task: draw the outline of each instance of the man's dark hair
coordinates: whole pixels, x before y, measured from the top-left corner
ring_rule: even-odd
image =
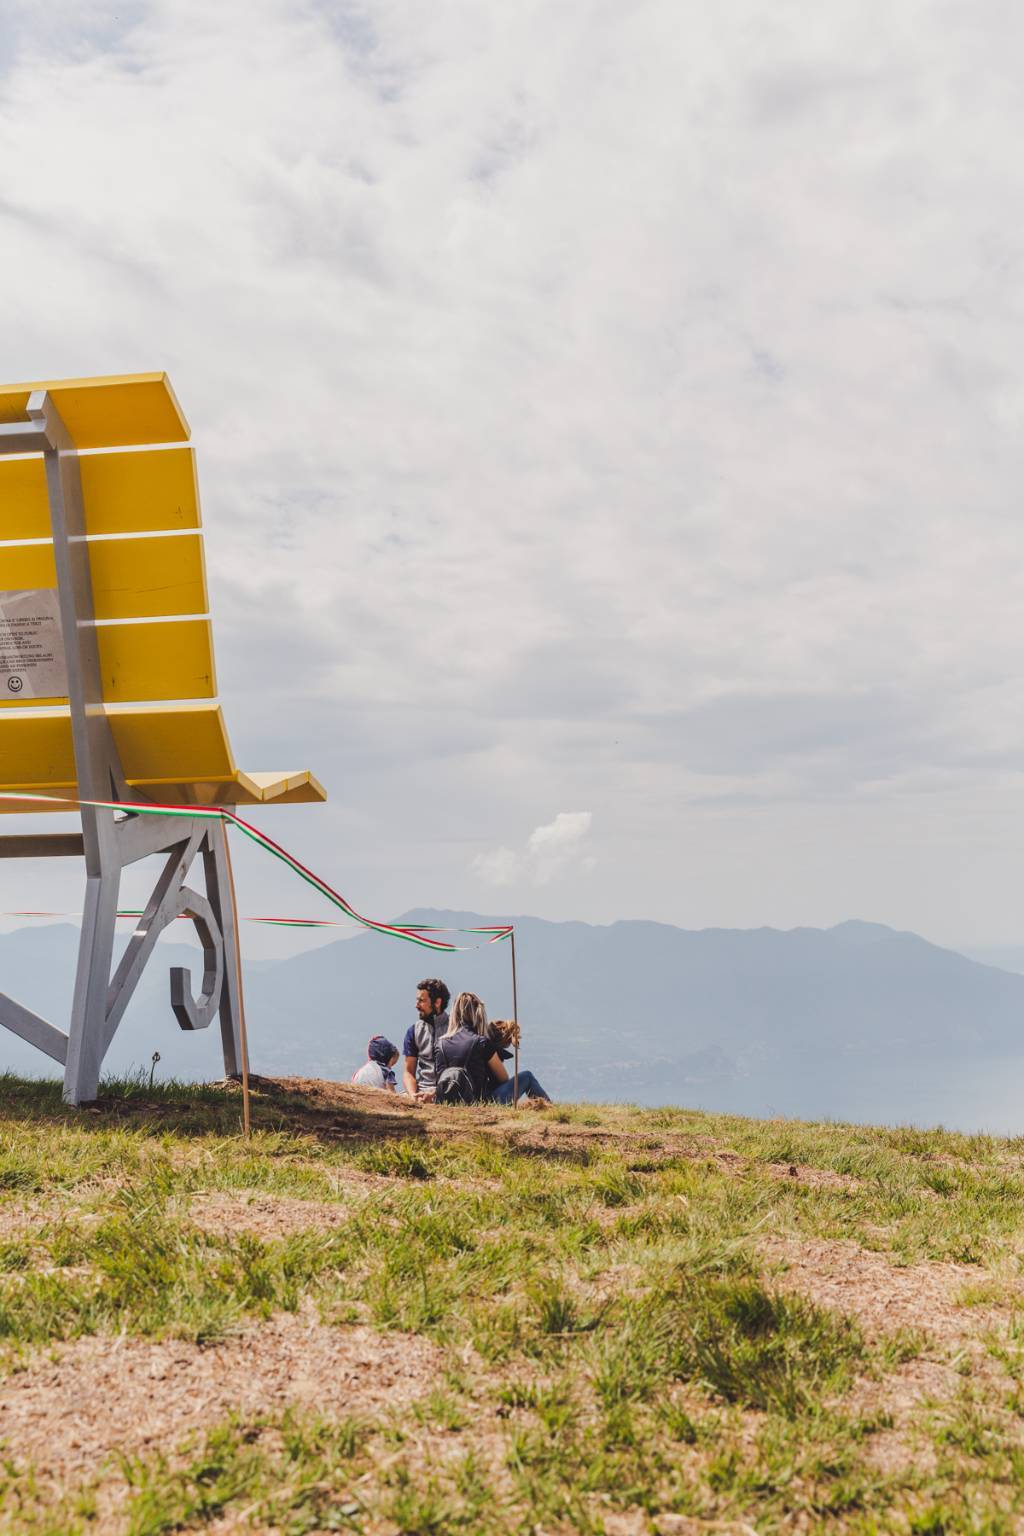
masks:
[[[427,978],[418,983],[417,990],[426,990],[431,999],[436,1004],[439,999],[442,1011],[447,1008],[450,997],[450,991],[442,980],[435,978]]]

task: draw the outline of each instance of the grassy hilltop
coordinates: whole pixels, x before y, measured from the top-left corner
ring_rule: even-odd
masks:
[[[381,1095],[328,1084],[258,1081],[252,1142],[240,1140],[238,1090],[113,1085],[94,1109],[66,1112],[54,1086],[0,1080],[0,1526],[4,1531],[153,1533],[173,1530],[397,1533],[661,1533],[809,1531],[993,1533],[1024,1530],[1024,1326],[1020,1257],[1024,1241],[1024,1141],[726,1118],[678,1109],[414,1110]]]

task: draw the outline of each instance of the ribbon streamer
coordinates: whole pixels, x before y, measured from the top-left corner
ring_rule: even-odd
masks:
[[[29,804],[60,805],[72,810],[85,806],[144,815],[171,816],[216,820],[236,828],[265,851],[277,858],[351,920],[374,932],[443,953],[452,953],[476,949],[511,939],[513,925],[489,925],[472,928],[444,928],[413,924],[405,926],[384,923],[363,916],[337,891],[266,834],[230,810],[222,807],[177,806],[130,802],[84,801],[57,796],[3,792],[0,799]],[[258,918],[249,920],[284,926],[336,926],[316,919]],[[482,936],[480,944],[458,945],[432,936],[446,931]],[[120,916],[142,916],[139,912],[122,912]],[[64,914],[20,913],[11,915],[60,915]]]
[[[243,916],[240,921],[268,925],[308,928],[330,927],[342,929],[349,927],[346,923],[325,919],[282,917]],[[0,912],[0,918],[79,918],[83,915],[81,911],[38,910],[32,909],[15,909]],[[144,916],[144,909],[118,909],[114,916],[121,919],[137,919]],[[459,932],[464,930],[437,928],[435,932]],[[177,914],[177,920],[190,921],[188,914]]]
[[[242,916],[240,921],[259,924],[301,928],[347,928],[348,924],[334,920],[277,916]],[[79,918],[83,915],[81,911],[57,910],[13,909],[0,912],[0,918]],[[496,942],[506,937],[503,927],[494,929],[456,928],[422,925],[408,925],[408,932],[453,933],[487,933],[493,935],[486,942]],[[144,909],[118,909],[114,916],[121,919],[137,919],[145,915]],[[177,920],[191,921],[187,914],[177,914]],[[477,948],[483,946],[467,946],[467,948]]]

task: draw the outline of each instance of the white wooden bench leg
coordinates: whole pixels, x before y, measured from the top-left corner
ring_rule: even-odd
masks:
[[[241,1069],[240,1018],[240,999],[238,993],[238,964],[237,947],[240,941],[236,929],[225,851],[227,832],[223,822],[211,824],[208,850],[204,854],[204,865],[207,894],[220,928],[222,937],[224,966],[219,1013],[225,1076],[237,1076]]]
[[[193,917],[204,946],[204,982],[199,1000],[191,996],[189,970],[177,967],[170,972],[171,1006],[183,1029],[205,1029],[219,1011],[225,1074],[235,1074],[240,1066],[237,940],[226,867],[224,824],[205,820],[161,819],[161,837],[148,817],[140,820],[154,828],[143,833],[139,823],[125,822],[105,826],[102,819],[112,814],[83,807],[83,820],[93,824],[102,873],[88,878],[64,1085],[64,1098],[74,1106],[96,1098],[103,1060],[161,931],[180,915]],[[139,923],[112,979],[111,966],[122,864],[157,851],[169,854]],[[202,853],[207,896],[190,889],[186,883],[191,864]]]
[[[64,1098],[69,1104],[77,1105],[97,1097],[99,1075],[105,1050],[104,1038],[107,1012],[107,995],[111,969],[120,877],[120,870],[87,878],[86,892],[64,1080]]]

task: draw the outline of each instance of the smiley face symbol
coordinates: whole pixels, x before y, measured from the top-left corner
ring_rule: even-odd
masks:
[[[19,676],[13,675],[8,678],[7,686],[9,691],[13,693],[18,693],[23,690],[24,684],[23,679]]]

